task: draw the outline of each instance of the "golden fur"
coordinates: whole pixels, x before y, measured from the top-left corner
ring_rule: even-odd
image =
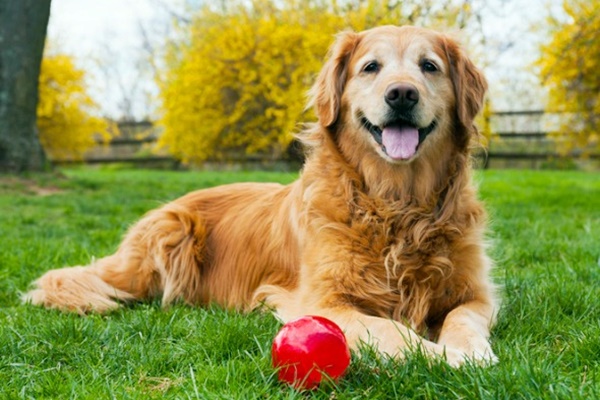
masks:
[[[217,304],[245,311],[265,301],[284,322],[309,313],[329,317],[343,328],[353,349],[363,342],[397,358],[414,346],[433,356],[444,356],[451,365],[460,365],[467,357],[483,363],[496,360],[487,339],[496,307],[493,288],[488,276],[491,263],[484,251],[485,214],[470,179],[469,143],[477,134],[472,121],[481,107],[486,87],[485,79],[453,40],[433,31],[418,28],[385,26],[359,33],[340,33],[310,95],[319,120],[302,137],[310,152],[299,180],[287,186],[249,183],[228,185],[194,192],[150,212],[130,229],[116,253],[85,266],[48,271],[24,298],[35,304],[83,313],[91,311],[104,312],[118,307],[120,302],[161,297],[164,305],[180,300],[193,305]],[[409,116],[418,129],[429,125],[434,128],[410,157],[388,156],[388,150],[375,139],[363,121],[384,125],[389,118],[388,89],[401,83],[417,90],[420,98]]]

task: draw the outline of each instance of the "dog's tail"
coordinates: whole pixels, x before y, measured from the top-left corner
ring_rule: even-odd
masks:
[[[180,299],[189,304],[197,304],[204,301],[201,274],[205,251],[206,231],[205,224],[197,214],[182,205],[171,203],[161,208],[151,212],[130,229],[123,242],[115,254],[92,262],[89,266],[65,268],[49,271],[36,281],[32,290],[23,295],[22,299],[26,302],[51,308],[82,313],[93,311],[104,312],[117,308],[124,302],[162,297],[163,306]]]

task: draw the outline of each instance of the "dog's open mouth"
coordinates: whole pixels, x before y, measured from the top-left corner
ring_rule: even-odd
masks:
[[[419,128],[407,121],[403,120],[397,120],[387,124],[383,127],[376,126],[363,116],[361,122],[365,128],[369,131],[375,140],[386,154],[394,160],[407,160],[413,157],[416,153],[420,145],[425,139],[436,127],[436,120],[434,119],[429,126],[423,128]]]

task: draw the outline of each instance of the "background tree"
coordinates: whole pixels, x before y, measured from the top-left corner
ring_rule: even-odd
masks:
[[[160,123],[165,129],[159,143],[168,148],[176,157],[185,161],[201,161],[210,156],[221,156],[234,152],[257,153],[278,158],[291,142],[298,123],[312,119],[305,109],[306,93],[321,66],[327,50],[337,32],[349,28],[360,30],[383,24],[419,24],[435,27],[445,25],[458,26],[469,12],[469,8],[451,0],[412,1],[372,0],[367,1],[283,0],[233,0],[214,6],[204,6],[193,15],[191,22],[182,24],[184,39],[171,44],[165,60],[166,70],[159,82],[162,102]]]
[[[37,108],[37,122],[39,130],[40,142],[51,160],[81,159],[85,151],[96,145],[99,138],[105,141],[110,140],[109,125],[107,121],[96,116],[99,107],[88,94],[85,79],[85,72],[76,66],[71,56],[58,53],[44,56],[42,63],[39,81],[39,100]],[[116,132],[116,126],[112,125],[110,132]]]
[[[541,83],[548,89],[548,112],[561,113],[560,138],[568,138],[558,143],[565,154],[576,148],[584,150],[599,146],[600,116],[600,42],[600,1],[570,0],[562,4],[567,18],[560,21],[555,18],[550,20],[553,33],[549,42],[542,46],[540,57],[536,64],[540,68]]]
[[[0,172],[18,172],[26,170],[39,170],[45,167],[45,156],[39,141],[36,126],[36,108],[38,100],[38,79],[50,9],[50,0],[1,0],[0,5]]]

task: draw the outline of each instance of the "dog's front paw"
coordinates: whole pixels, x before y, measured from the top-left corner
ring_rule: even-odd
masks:
[[[496,364],[499,360],[489,347],[481,352],[466,353],[462,351],[446,347],[444,353],[444,359],[452,368],[458,368],[465,364],[469,363],[484,367]]]
[[[447,343],[450,341],[444,341],[441,345],[445,346],[448,363],[452,366],[459,366],[468,362],[481,366],[490,366],[495,364],[499,361],[497,357],[494,353],[488,341],[483,337],[475,336],[477,337],[472,337],[467,340],[456,341],[455,343]],[[460,360],[456,359],[460,356]]]
[[[493,352],[490,345],[486,342],[486,346],[480,349],[473,350],[473,352],[469,354],[465,354],[467,359],[475,364],[482,366],[490,366],[498,363],[499,361],[498,357]]]
[[[464,364],[467,360],[466,354],[458,350],[446,347],[443,354],[444,359],[450,366],[454,368],[458,368]]]

